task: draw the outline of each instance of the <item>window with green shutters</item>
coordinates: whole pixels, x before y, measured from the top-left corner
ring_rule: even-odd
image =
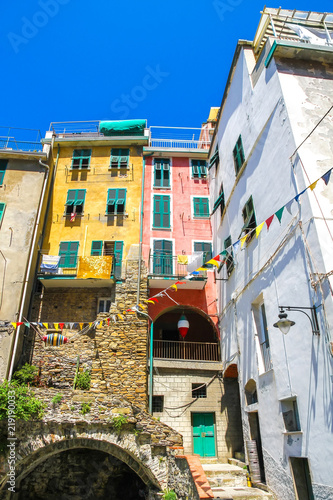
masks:
[[[218,168],[219,162],[219,150],[217,145],[214,153],[210,159],[208,169],[210,170],[216,163],[216,169]]]
[[[241,135],[240,135],[233,150],[234,163],[236,174],[237,175],[241,168],[245,160],[245,157],[243,148]]]
[[[1,226],[2,221],[5,209],[6,204],[4,203],[0,203],[0,226]]]
[[[120,279],[121,278],[122,270],[123,247],[123,241],[115,241],[114,244],[114,250],[113,248],[114,254],[114,261],[113,263],[114,275],[116,279]]]
[[[130,150],[126,149],[112,148],[111,153],[110,164],[110,168],[115,169],[121,169],[128,168],[129,160],[129,156]]]
[[[153,219],[153,228],[170,228],[170,196],[166,195],[154,195],[153,206],[154,206]]]
[[[207,170],[206,161],[204,160],[191,160],[192,172],[192,177],[195,178],[206,178],[207,176]]]
[[[71,168],[74,169],[89,169],[90,163],[91,153],[91,149],[75,149],[73,152],[72,163]]]
[[[194,197],[193,200],[193,206],[194,210],[193,211],[194,217],[199,218],[208,218],[209,216],[209,199],[207,198],[202,198]]]
[[[227,273],[229,277],[234,268],[234,262],[233,253],[231,236],[230,236],[224,240],[224,249],[225,249],[227,253],[226,261]]]
[[[168,159],[155,159],[154,162],[154,187],[170,187],[170,160]]]
[[[211,259],[212,259],[212,244],[209,242],[194,242],[194,252],[203,252],[203,263],[205,263]],[[213,265],[208,263],[207,267],[212,267]]]
[[[126,193],[126,189],[108,189],[106,212],[107,215],[125,215]]]
[[[244,222],[240,236],[244,233],[244,234],[248,234],[247,243],[251,240],[255,233],[256,221],[254,206],[252,196],[248,199],[242,210],[242,214]]]
[[[92,241],[91,252],[91,256],[102,256],[103,248],[103,241],[102,241],[94,240],[96,241]]]
[[[70,241],[68,242],[61,242],[59,248],[59,254],[60,258],[59,267],[64,268],[76,268],[77,262],[79,242]]]
[[[86,190],[84,189],[71,190],[73,189],[67,191],[67,198],[65,206],[66,214],[67,215],[74,213],[78,215],[83,214],[85,198]]]
[[[172,257],[173,251],[173,242],[170,240],[154,240],[153,255],[153,273],[159,275],[173,275],[173,261]]]
[[[224,195],[223,184],[221,184],[221,185],[218,198],[217,199],[214,204],[213,210],[211,214],[212,215],[216,212],[219,207],[220,207],[221,211],[221,216],[222,216],[225,206],[225,199]]]
[[[5,160],[1,159],[0,162],[0,186],[3,185],[4,178],[7,167],[8,160]]]

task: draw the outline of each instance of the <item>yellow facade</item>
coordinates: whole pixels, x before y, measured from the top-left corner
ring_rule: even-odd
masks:
[[[121,140],[116,144],[115,137],[109,145],[98,145],[97,141],[92,145],[86,141],[76,141],[69,145],[58,144],[54,141],[53,156],[56,172],[42,253],[52,255],[58,255],[60,242],[79,242],[78,257],[87,257],[91,255],[92,241],[101,241],[106,242],[123,241],[123,261],[127,256],[132,244],[139,245],[142,166],[142,145],[130,145],[128,141]],[[109,188],[116,189],[126,189],[125,215],[106,216],[107,196]],[[65,207],[68,190],[77,190],[86,189],[83,215],[76,215],[75,220],[71,221],[69,215],[65,215]],[[127,170],[110,169],[110,157],[112,148],[124,148],[130,150]],[[92,150],[89,169],[71,170],[73,151],[76,149],[88,149]]]

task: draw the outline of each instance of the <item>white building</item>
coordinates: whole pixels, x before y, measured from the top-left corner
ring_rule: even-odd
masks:
[[[228,248],[227,262],[217,272],[223,366],[237,364],[245,449],[254,481],[266,483],[279,499],[333,499],[332,455],[333,451],[332,372],[332,335],[333,313],[332,293],[333,235],[333,177],[320,178],[333,167],[333,15],[276,9],[264,9],[254,42],[240,41],[237,46],[223,98],[218,122],[210,151],[210,187],[214,256]],[[277,322],[280,306],[297,307],[300,311],[284,310],[295,324],[286,335],[272,325]],[[257,448],[259,463],[257,475],[252,462],[254,440]],[[319,331],[312,316],[315,308]]]

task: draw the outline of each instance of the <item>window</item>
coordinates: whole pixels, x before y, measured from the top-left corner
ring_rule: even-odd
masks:
[[[77,264],[77,256],[78,252],[79,242],[73,242],[69,241],[71,242],[61,242],[59,248],[59,254],[60,258],[59,267],[64,268],[76,268]]]
[[[2,220],[4,213],[6,204],[4,203],[0,203],[0,226],[2,221]]]
[[[227,252],[226,262],[227,272],[227,273],[229,277],[234,268],[234,262],[232,245],[231,236],[228,237],[228,238],[224,240],[224,248]]]
[[[243,208],[242,213],[244,224],[240,235],[241,237],[242,233],[249,234],[247,241],[248,242],[251,240],[254,235],[254,230],[256,226],[256,220],[253,202],[252,196],[251,196]]]
[[[192,398],[207,398],[207,387],[205,383],[192,383]]]
[[[211,215],[213,215],[220,206],[221,208],[221,216],[222,216],[225,206],[225,201],[224,194],[223,185],[222,183],[220,188],[219,195],[219,196],[215,202],[214,205],[213,210]]]
[[[254,319],[257,337],[257,348],[259,367],[259,372],[262,373],[267,371],[271,369],[272,367],[270,352],[270,347],[269,342],[267,322],[264,303],[263,302],[252,304],[253,317]]]
[[[67,215],[74,213],[78,215],[83,214],[86,190],[79,189],[77,190],[68,190],[67,194],[67,198],[65,206],[66,214]]]
[[[218,147],[217,145],[214,153],[210,160],[208,168],[210,170],[214,165],[215,163],[218,167],[219,159],[219,152]]]
[[[194,212],[194,217],[196,217],[209,218],[209,199],[207,198],[200,198],[194,197],[193,200]]]
[[[121,277],[122,264],[123,248],[123,241],[108,241],[97,240],[93,241],[92,240],[91,253],[92,256],[105,256],[110,255],[114,257],[113,262],[113,267],[112,274],[117,278]]]
[[[153,413],[155,413],[159,412],[159,413],[163,412],[164,402],[164,396],[152,396],[152,409]]]
[[[124,215],[125,213],[126,193],[126,189],[108,189],[106,212],[107,215]]]
[[[173,274],[173,262],[172,258],[173,248],[173,242],[170,240],[154,240],[153,255],[153,273],[158,275],[162,274],[171,275]]]
[[[153,228],[170,228],[170,196],[166,195],[154,195],[154,200],[153,207],[154,205],[153,222]]]
[[[129,160],[129,149],[117,149],[113,148],[111,151],[110,168],[117,168],[122,169],[122,168],[126,169],[128,168]]]
[[[288,432],[293,432],[301,430],[300,424],[297,404],[296,397],[281,401],[282,416],[284,421],[285,429]]]
[[[207,172],[206,161],[202,160],[191,160],[192,170],[192,177],[195,178],[206,178],[207,174]]]
[[[194,242],[194,252],[203,252],[203,264],[212,258],[212,244],[209,242]],[[212,267],[213,265],[208,263],[207,267]]]
[[[156,159],[154,162],[154,187],[170,187],[170,160],[168,159]]]
[[[1,159],[0,162],[0,187],[1,185],[2,187],[5,174],[7,167],[8,160],[5,160]]]
[[[234,163],[236,174],[237,175],[241,168],[245,160],[245,157],[242,142],[241,135],[240,135],[233,150]]]
[[[90,149],[75,149],[73,152],[72,163],[71,168],[74,169],[88,169],[90,165],[91,151]]]
[[[111,299],[107,298],[102,298],[98,299],[98,306],[97,313],[109,313],[111,305]]]

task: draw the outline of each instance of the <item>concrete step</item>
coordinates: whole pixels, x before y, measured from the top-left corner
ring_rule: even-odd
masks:
[[[211,486],[218,487],[247,487],[247,477],[246,479],[247,470],[231,464],[219,463],[205,463],[201,465],[203,469]]]
[[[246,487],[212,487],[213,494],[215,499],[226,500],[273,500],[273,496],[271,494],[256,488]]]

